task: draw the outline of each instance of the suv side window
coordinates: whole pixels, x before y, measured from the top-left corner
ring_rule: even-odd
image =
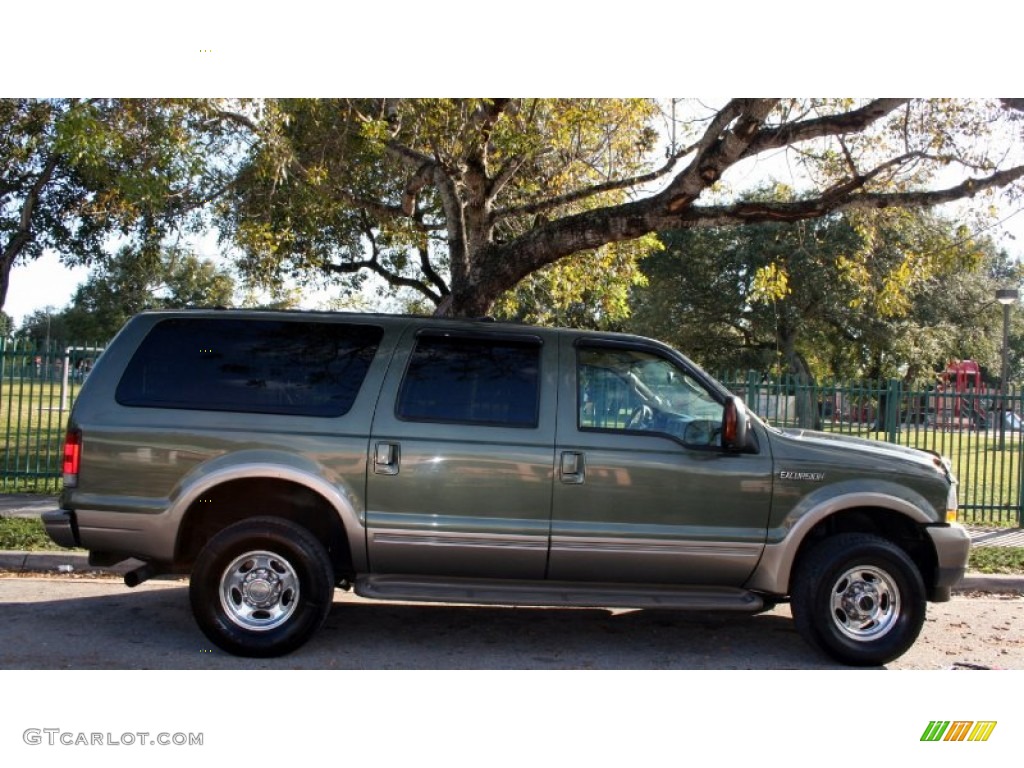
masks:
[[[158,322],[144,339],[123,374],[116,391],[116,401],[124,406],[221,411],[325,417],[338,417],[348,412],[355,400],[383,334],[381,327],[335,323],[220,318],[173,318]]]
[[[397,418],[410,421],[430,421],[527,428],[538,426],[540,341],[533,339],[505,339],[498,337],[461,337],[445,335],[421,334],[412,353],[401,387],[396,408]]]
[[[656,432],[671,435],[691,446],[707,446],[716,444],[724,410],[722,405],[700,382],[668,360],[646,351],[620,348],[580,347],[577,351],[578,424],[581,430],[589,429]]]

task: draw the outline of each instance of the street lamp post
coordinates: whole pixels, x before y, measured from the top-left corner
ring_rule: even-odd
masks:
[[[1010,308],[1018,299],[1018,289],[997,289],[996,294],[996,299],[1003,307],[1003,328],[1001,360],[1001,385],[999,415],[999,450],[1005,450],[1005,440],[1008,392],[1008,346],[1009,340],[1008,336],[1009,326]]]

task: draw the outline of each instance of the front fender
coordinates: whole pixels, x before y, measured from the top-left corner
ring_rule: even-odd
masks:
[[[925,497],[902,485],[879,480],[865,481],[855,480],[820,488],[802,498],[768,533],[766,545],[759,563],[745,586],[750,589],[776,595],[788,594],[793,565],[804,540],[819,523],[832,516],[843,511],[868,508],[885,510],[902,515],[922,526],[933,524],[943,519]]]

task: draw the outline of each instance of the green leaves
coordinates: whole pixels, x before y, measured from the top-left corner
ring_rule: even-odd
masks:
[[[827,378],[901,376],[926,379],[950,358],[974,358],[989,366],[994,363],[992,296],[1001,258],[990,243],[968,237],[958,224],[920,211],[894,211],[866,216],[858,214],[793,224],[670,233],[665,239],[667,249],[641,262],[650,286],[637,291],[635,316],[629,330],[668,339],[709,368],[793,371],[807,363],[815,376]],[[1018,276],[1007,283],[1020,284]]]
[[[229,306],[233,303],[234,280],[227,272],[185,250],[172,248],[156,251],[122,248],[115,257],[92,271],[86,281],[79,286],[69,307],[59,312],[51,309],[27,319],[19,335],[40,339],[43,335],[80,340],[101,340],[111,338],[132,315],[145,310],[207,306]]]

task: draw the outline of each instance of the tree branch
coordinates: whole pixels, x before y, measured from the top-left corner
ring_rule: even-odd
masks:
[[[690,210],[688,225],[714,226],[756,223],[772,221],[792,222],[818,217],[830,213],[848,210],[880,209],[894,207],[928,207],[971,197],[984,190],[1002,187],[1024,177],[1024,166],[1018,166],[977,179],[969,179],[955,186],[940,190],[886,193],[882,192],[847,195],[833,195],[830,199],[823,196],[807,200],[775,203],[739,203],[733,206],[697,208]]]
[[[342,263],[334,263],[324,266],[327,271],[337,274],[354,274],[363,269],[367,269],[382,277],[391,287],[403,287],[410,288],[420,293],[432,301],[435,305],[441,302],[443,295],[438,292],[433,291],[421,281],[403,276],[388,269],[380,263],[380,251],[372,227],[367,221],[364,225],[364,233],[371,247],[371,258]]]
[[[523,215],[533,215],[577,202],[608,192],[631,188],[656,181],[671,173],[678,161],[696,148],[696,144],[681,150],[670,157],[660,168],[644,174],[598,184],[538,202],[524,205],[499,209],[492,214],[492,220],[496,221]],[[517,158],[518,162],[514,168],[504,168],[493,184],[494,189],[491,195],[496,195],[524,162],[526,158]]]
[[[709,187],[720,179],[724,171],[743,157],[750,144],[756,137],[763,121],[778,102],[778,99],[758,99],[754,100],[736,99],[729,102],[716,116],[699,142],[696,155],[687,168],[676,176],[659,198],[663,199],[669,212],[678,212],[687,208]]]
[[[439,293],[442,297],[446,296],[450,293],[450,289],[441,277],[435,271],[429,261],[429,253],[427,248],[417,248],[420,261],[420,269],[430,282],[437,288]]]
[[[750,143],[742,157],[750,157],[772,149],[780,149],[798,142],[861,131],[905,104],[909,103],[910,99],[876,99],[863,107],[849,112],[787,124],[762,130]]]
[[[729,205],[699,207],[691,205],[677,212],[671,211],[662,196],[584,212],[545,223],[502,245],[492,245],[482,253],[473,267],[473,284],[494,283],[510,287],[530,273],[572,253],[597,248],[603,245],[637,238],[652,232],[697,227],[733,226],[767,222],[793,222],[816,218],[838,211],[906,207],[925,207],[955,201],[986,190],[1005,186],[1024,177],[1024,166],[1018,166],[941,190],[908,192],[841,194],[784,202],[742,202]]]

